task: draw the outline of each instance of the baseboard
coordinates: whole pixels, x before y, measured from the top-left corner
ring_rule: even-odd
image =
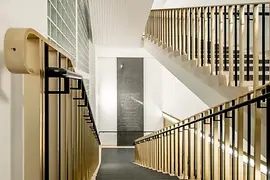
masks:
[[[97,167],[91,179],[92,180],[96,180],[97,175],[100,168],[101,162],[101,158],[102,148],[103,147],[99,146],[99,162]]]

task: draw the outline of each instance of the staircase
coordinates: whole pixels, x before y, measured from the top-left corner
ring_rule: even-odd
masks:
[[[172,125],[135,140],[135,163],[143,167],[155,170],[171,176],[176,176],[180,179],[254,179],[259,180],[270,179],[270,137],[270,82],[270,61],[269,46],[270,3],[264,3],[252,4],[239,4],[172,9],[160,9],[151,11],[146,27],[144,39],[144,47],[151,54],[184,84],[206,103],[210,108]]]
[[[269,61],[270,57],[269,50],[269,43],[264,39],[269,39],[269,33],[267,27],[270,23],[269,8],[269,4],[259,4],[255,6],[247,4],[241,5],[221,6],[172,9],[158,10],[152,10],[147,23],[146,28],[144,42],[144,46],[153,56],[208,105],[213,106],[238,96],[258,86],[269,82]],[[210,97],[215,97],[215,100],[209,100]],[[251,27],[258,27],[256,31]]]
[[[24,148],[22,154],[23,159],[22,179],[33,180],[79,179],[92,179],[93,176],[99,164],[100,141],[98,132],[88,96],[82,76],[76,72],[72,62],[72,57],[68,55],[33,29],[21,28],[9,28],[5,34],[4,49],[4,54],[6,67],[12,74],[24,74],[24,92],[23,90],[24,100],[23,109],[24,119],[22,123],[23,132],[22,137],[22,144]]]
[[[95,180],[130,180],[128,179],[137,180],[177,180],[177,177],[168,177],[167,175],[163,174],[147,169],[137,166],[133,163],[134,161],[134,148],[102,148],[101,163],[99,170],[99,171]]]

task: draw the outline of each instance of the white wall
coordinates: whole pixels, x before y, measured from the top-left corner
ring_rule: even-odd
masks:
[[[117,73],[116,68],[117,64],[116,61],[116,57],[98,57],[97,60],[97,88],[96,92],[97,106],[97,113],[96,117],[97,127],[99,131],[117,131]],[[102,144],[111,145],[117,145],[116,133],[104,133],[106,134],[100,133],[100,137]]]
[[[163,127],[162,110],[180,119],[183,119],[208,108],[205,104],[166,69],[155,59],[142,48],[133,49],[127,48],[120,49],[118,48],[108,48],[100,47],[96,49],[97,57],[97,99],[98,103],[97,118],[99,131],[117,131],[117,71],[116,69],[117,57],[144,57],[144,131],[155,131]],[[117,140],[116,133],[101,133],[100,136],[103,145],[117,145]]]
[[[180,81],[170,72],[165,68],[163,66],[162,71],[162,87],[163,107],[163,111],[176,117],[182,120],[195,114],[202,111],[207,109],[209,107],[190,90]]]
[[[89,43],[89,99],[92,111],[94,118],[95,120],[96,118],[96,61],[95,46],[90,40]]]
[[[162,86],[163,80],[162,75],[163,77],[162,71],[163,67],[152,57],[146,57],[148,58],[144,58],[144,127],[145,131],[154,131],[162,128],[163,126],[162,109],[163,111],[162,104],[162,90],[163,92]]]
[[[154,0],[152,7],[152,9],[158,9],[163,8],[165,4],[167,1],[168,0]]]
[[[22,173],[22,165],[23,161],[22,157],[23,149],[23,129],[22,125],[23,121],[23,75],[13,75],[5,68],[3,56],[3,46],[4,34],[7,29],[11,27],[25,27],[34,28],[45,36],[47,35],[47,11],[46,7],[47,1],[43,0],[1,0],[0,3],[0,179],[7,180],[21,180],[23,176]]]
[[[151,119],[159,118],[161,119],[160,123],[162,123],[161,112],[163,111],[176,117],[180,119],[184,119],[208,108],[208,106],[201,100],[190,90],[182,83],[171,73],[154,58],[145,58],[145,68],[144,72],[145,80],[145,96],[148,100],[145,105],[145,110],[151,113],[147,113],[145,117],[148,125],[148,127],[154,126],[156,128],[155,124],[152,123]]]

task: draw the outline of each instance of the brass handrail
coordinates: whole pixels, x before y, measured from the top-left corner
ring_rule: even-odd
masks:
[[[180,122],[181,120],[178,118],[166,112],[162,111],[162,113]]]
[[[270,15],[265,9],[270,9],[270,2],[256,2],[254,3],[230,4],[224,4],[217,6],[187,7],[168,9],[157,9],[151,11],[145,30],[145,37],[151,41],[168,49],[169,52],[173,52],[177,56],[185,56],[185,59],[195,61],[197,67],[208,67],[211,75],[218,75],[227,79],[229,86],[238,86],[242,87],[249,86],[248,80],[253,82],[253,88],[266,83],[270,78],[270,74],[266,70],[266,63],[267,65],[270,57],[266,57],[266,24],[267,22],[265,17]],[[253,42],[249,41],[253,35]],[[261,25],[259,21],[262,17]],[[249,28],[252,24],[253,28]]]
[[[225,164],[219,168],[223,168],[226,167],[226,172],[223,171],[222,175],[227,176],[244,177],[251,176],[251,172],[248,174],[243,173],[243,168],[249,167],[250,171],[258,168],[261,173],[256,175],[263,178],[267,175],[266,171],[261,169],[261,166],[269,167],[270,162],[268,158],[266,162],[261,160],[261,151],[262,139],[268,138],[269,133],[263,137],[256,135],[254,143],[255,151],[255,156],[251,155],[250,150],[247,152],[243,150],[244,131],[243,120],[244,116],[250,117],[249,123],[252,123],[252,116],[256,119],[255,124],[255,129],[261,126],[261,122],[263,118],[262,113],[270,111],[270,83],[269,83],[245,94],[229,102],[211,108],[196,115],[186,119],[169,127],[167,127],[135,140],[135,161],[136,163],[145,167],[151,167],[160,171],[178,175],[186,178],[190,178],[187,172],[179,171],[179,169],[175,172],[172,167],[166,167],[164,170],[164,166],[168,166],[168,163],[172,163],[174,167],[179,168],[180,164],[174,158],[179,158],[180,155],[176,155],[181,149],[181,154],[187,153],[186,146],[179,145],[180,138],[184,138],[183,136],[184,130],[192,133],[184,137],[193,135],[199,142],[204,137],[204,143],[212,142],[215,153],[220,154],[221,148],[222,146],[226,147],[222,151],[224,152],[223,159]],[[242,168],[238,167],[240,173],[231,175],[229,174],[229,159],[235,159],[242,163],[243,167]],[[241,144],[233,145],[229,142],[230,136],[236,136],[229,132],[230,127],[233,133],[237,131],[237,141]],[[222,143],[220,140],[222,134],[218,134],[218,128],[221,127],[225,132]],[[201,127],[207,128],[208,123],[214,129],[210,132],[201,130]],[[231,117],[233,125],[237,120],[238,128],[236,131],[235,127],[231,127],[230,123]],[[209,180],[210,176],[210,172],[207,171],[204,177]],[[196,158],[209,155],[203,154],[196,154]],[[229,154],[229,151],[237,151],[237,157],[234,157],[236,153]],[[169,153],[174,159],[166,159]],[[196,148],[197,150],[203,147],[200,143]],[[267,122],[270,117],[268,113],[265,118]],[[151,153],[146,156],[144,156],[140,153]],[[211,149],[205,149],[203,150],[209,153]],[[188,144],[191,143],[183,139],[182,141]],[[170,141],[175,144],[173,146],[168,144]],[[243,109],[249,106],[250,110],[245,110]],[[244,161],[243,157],[249,159],[249,161]],[[255,166],[250,164],[251,160],[254,162]],[[199,172],[199,177],[201,177],[202,169]],[[251,136],[251,130],[248,130],[248,134]],[[255,109],[254,110],[251,116],[251,108]],[[261,108],[266,108],[266,111],[262,111]],[[246,140],[249,142],[249,147],[251,147],[250,140]],[[265,145],[269,148],[269,142]],[[194,148],[194,144],[188,147]],[[208,163],[216,163],[209,160]],[[214,173],[218,173],[214,167]],[[149,156],[155,156],[150,159],[149,161]],[[259,116],[253,113],[260,113]],[[260,155],[258,160],[258,150]],[[218,162],[215,166],[219,167]],[[222,119],[223,125],[220,125]],[[236,116],[235,110],[238,112]],[[253,133],[257,133],[256,129]],[[153,163],[154,160],[154,165],[148,163]],[[189,166],[187,163],[185,167]],[[166,164],[163,163],[167,160]],[[191,137],[190,141],[193,141]],[[149,144],[146,146],[143,144]],[[232,150],[228,150],[229,147]],[[192,152],[190,156],[193,156]],[[211,157],[215,159],[217,157]]]
[[[255,135],[254,146],[248,139],[248,152],[244,151],[243,142],[247,137],[244,137],[244,125],[243,127],[244,116],[249,119],[250,127],[252,122],[252,115],[256,119],[255,124],[255,129],[261,126],[261,122],[263,119],[262,113],[266,113],[266,123],[270,117],[270,82],[268,84],[248,93],[237,100],[233,100],[229,103],[227,102],[222,105],[213,107],[208,110],[201,112],[201,116],[196,116],[185,119],[181,122],[152,133],[148,135],[135,140],[135,161],[136,163],[145,167],[150,167],[160,171],[176,175],[185,178],[195,177],[195,175],[187,174],[188,168],[192,168],[186,162],[182,162],[179,158],[188,154],[188,158],[195,157],[186,150],[186,146],[191,143],[190,148],[194,148],[197,158],[202,158],[203,155],[207,160],[207,156],[213,157],[207,161],[209,162],[202,162],[220,168],[226,167],[226,173],[223,169],[220,175],[227,177],[244,177],[251,176],[250,171],[255,171],[257,167],[260,173],[255,176],[263,177],[268,176],[264,168],[269,168],[270,160],[267,154],[264,154],[267,160],[261,160],[261,146],[262,140],[267,138],[270,134],[266,132],[265,137]],[[221,154],[220,151],[224,152],[221,155],[225,164],[221,166],[218,162],[214,162],[215,157],[211,155],[209,148],[205,149],[208,146],[199,144],[198,143],[195,149],[194,138],[198,142],[202,141],[211,146],[216,154]],[[243,165],[235,168],[237,168],[240,173],[226,174],[230,172],[229,162],[230,160],[235,162],[236,160]],[[205,179],[215,176],[214,174],[219,173],[215,167],[214,170],[202,172],[202,170],[199,171],[198,179],[200,179],[203,174]],[[178,162],[180,161],[185,164],[186,171],[182,170],[176,169],[183,165]],[[237,134],[237,145],[228,141],[233,135],[233,141],[236,141],[236,132]],[[255,147],[255,153],[252,157],[250,150],[251,145]],[[259,131],[247,130],[248,136]],[[207,154],[197,154],[202,147]],[[210,126],[211,132],[204,130],[200,127],[209,128],[207,126]],[[260,116],[251,113],[251,108],[255,108],[253,113],[260,113]],[[225,134],[218,132],[218,128],[224,129]],[[245,167],[249,169],[249,173],[243,172]],[[266,147],[269,148],[269,141],[267,140]],[[234,124],[237,122],[238,127],[236,130]],[[202,166],[201,161],[196,166]],[[262,112],[262,108],[266,108],[266,110]],[[195,162],[193,161],[191,166],[195,165]],[[244,157],[250,160],[243,160]],[[232,127],[232,132],[228,131]],[[181,145],[184,141],[186,145]],[[254,161],[254,166],[250,163]],[[186,141],[188,136],[190,140]],[[179,142],[181,138],[183,142]],[[232,151],[231,155],[228,151]],[[146,152],[146,156],[142,155]],[[249,110],[244,109],[249,107]],[[183,135],[186,132],[190,133]],[[219,139],[222,138],[222,143]],[[259,160],[258,157],[258,150],[259,152]],[[266,128],[270,127],[268,124]],[[190,137],[192,134],[193,138]]]
[[[229,6],[233,6],[238,5],[236,6],[243,5],[251,5],[262,4],[266,4],[270,2],[266,0],[264,1],[248,2],[249,3],[244,2],[234,3],[226,3],[222,2],[222,4],[211,5],[207,5],[191,6],[184,6],[180,8],[162,8],[152,9],[152,11],[165,10],[170,10],[174,9],[177,10],[181,9],[194,8],[209,7],[218,7]]]
[[[4,56],[6,66],[11,73],[20,74],[24,74],[24,119],[23,126],[24,130],[23,141],[24,145],[23,160],[24,179],[31,180],[81,179],[91,179],[99,163],[99,148],[100,142],[98,133],[92,113],[91,108],[82,77],[75,72],[75,68],[71,61],[71,57],[36,31],[32,29],[22,28],[11,28],[6,31],[4,45]]]
[[[197,67],[203,67],[209,70],[209,75],[224,77],[228,80],[227,86],[235,86],[244,87],[248,85],[247,81],[252,81],[252,90],[230,100],[200,112],[180,122],[135,140],[135,160],[137,164],[186,179],[249,179],[253,177],[257,179],[269,178],[270,160],[270,153],[263,151],[270,148],[269,133],[270,126],[268,122],[270,117],[270,95],[269,70],[265,70],[270,61],[266,56],[266,16],[270,16],[270,12],[266,11],[270,6],[270,2],[255,2],[251,3],[214,5],[197,7],[188,7],[168,9],[157,9],[151,11],[145,30],[145,40],[162,47],[172,56],[180,56],[177,60],[194,61]],[[251,147],[254,147],[254,157],[251,152]],[[262,160],[261,156],[267,158],[266,162]],[[253,35],[253,42],[249,40]],[[253,135],[255,140],[250,140]]]

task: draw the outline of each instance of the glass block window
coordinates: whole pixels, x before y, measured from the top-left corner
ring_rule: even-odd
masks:
[[[48,10],[47,14],[48,18],[48,38],[69,54],[72,58],[74,64],[76,64],[75,59],[76,61],[76,5],[74,0],[48,0],[47,8]]]
[[[90,73],[89,66],[90,60],[95,60],[89,58],[89,43],[92,39],[92,35],[90,24],[90,20],[89,5],[88,0],[47,0],[48,12],[47,11],[48,21],[48,38],[57,45],[65,51],[71,56],[73,63],[76,67],[76,69],[81,71],[89,75]],[[89,77],[91,76],[84,76],[84,81],[86,90],[89,95],[89,85],[90,87]]]
[[[78,62],[77,64],[79,69],[87,73],[89,73],[89,43],[90,37],[89,35],[90,33],[89,9],[89,5],[88,0],[78,0],[78,7],[77,11],[78,15],[78,58]]]

